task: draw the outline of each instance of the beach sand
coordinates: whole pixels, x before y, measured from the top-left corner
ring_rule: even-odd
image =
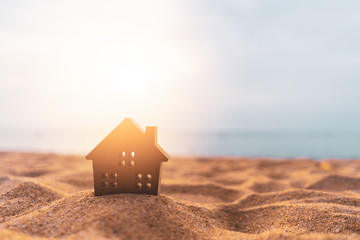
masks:
[[[360,239],[360,160],[338,160],[282,159],[213,157],[201,158],[187,157],[171,158],[163,167],[161,194],[157,196],[134,194],[123,194],[94,197],[92,169],[91,161],[87,161],[82,156],[30,153],[2,152],[0,156],[0,239],[45,239],[54,238],[77,239]]]

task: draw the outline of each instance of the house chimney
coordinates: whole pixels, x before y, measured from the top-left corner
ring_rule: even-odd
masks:
[[[157,142],[157,127],[151,126],[146,126],[145,131],[145,135],[148,140],[149,141],[156,144]]]

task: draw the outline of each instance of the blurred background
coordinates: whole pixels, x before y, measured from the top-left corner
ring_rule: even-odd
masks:
[[[185,1],[97,1],[93,0],[33,1],[0,1],[0,150],[35,151],[85,155],[125,117],[133,117],[141,126],[158,125],[158,141],[170,155],[214,155],[329,158],[358,158],[360,154],[360,31],[360,1],[309,1],[261,0]]]

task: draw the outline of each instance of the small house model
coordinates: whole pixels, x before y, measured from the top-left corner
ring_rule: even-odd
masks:
[[[132,118],[125,118],[120,124],[97,145],[85,158],[93,161],[93,171],[95,196],[120,193],[136,193],[158,195],[160,190],[161,170],[162,162],[168,161],[169,157],[165,151],[157,144],[157,127],[146,127],[144,131]]]

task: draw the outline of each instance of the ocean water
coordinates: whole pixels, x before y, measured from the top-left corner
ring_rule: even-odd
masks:
[[[185,131],[163,132],[159,131],[158,136],[158,142],[170,155],[177,156],[195,155],[198,156],[235,156],[258,157],[285,158],[292,158],[307,157],[316,159],[327,158],[360,158],[360,131],[247,131],[235,131],[212,131],[197,132]],[[48,130],[10,129],[0,129],[0,151],[25,151],[48,152],[67,154],[77,154],[84,155],[91,151],[94,146],[106,136],[107,132],[103,130],[82,131],[78,130],[71,131],[67,130]]]
[[[191,137],[184,135],[179,139],[179,143],[182,143],[181,149],[186,153],[197,155],[222,155],[239,156],[260,157],[283,158],[292,158],[307,157],[316,159],[327,158],[360,158],[360,131],[357,132],[349,131],[260,131],[222,131],[224,132],[202,133],[195,134]]]

